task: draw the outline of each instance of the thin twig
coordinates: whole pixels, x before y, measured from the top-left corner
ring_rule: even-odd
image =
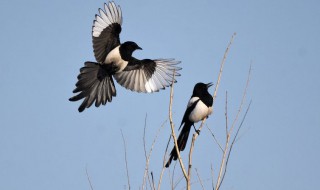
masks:
[[[207,128],[210,132],[214,140],[218,145],[221,151],[223,152],[223,149],[221,145],[217,139],[216,138],[213,132],[208,126],[207,124],[206,126]]]
[[[157,190],[160,190],[161,185],[162,181],[162,178],[165,170],[165,166],[164,168],[166,161],[166,157],[167,153],[171,138],[171,136],[170,134],[168,141],[165,151],[163,158],[163,163],[161,173],[159,179],[158,186]],[[170,172],[169,173],[170,175]],[[172,182],[171,183],[172,185]]]
[[[165,124],[167,121],[167,120],[163,122],[161,126],[158,130],[151,146],[148,156],[147,157],[146,148],[146,143],[145,138],[146,126],[147,126],[146,124],[147,114],[145,120],[144,134],[143,138],[144,146],[145,155],[146,163],[144,176],[143,185],[143,190],[145,186],[146,176],[148,176],[148,180],[150,185],[151,190],[152,189],[151,182],[150,178],[148,174],[149,168],[150,158],[156,141],[159,135],[161,130],[165,125]]]
[[[195,168],[196,173],[198,177],[200,183],[203,190],[205,189],[203,183],[199,174],[197,168]]]
[[[154,190],[155,190],[155,186],[154,179],[153,172],[151,172],[152,182],[152,186]]]
[[[86,168],[86,173],[88,181],[90,185],[90,189],[93,190],[93,187],[91,182],[90,177],[87,170],[87,165]]]
[[[233,42],[234,38],[236,35],[236,34],[235,32],[232,36],[230,41],[225,51],[220,67],[220,69],[217,81],[214,92],[213,97],[213,101],[215,101],[216,97],[216,96],[220,82],[223,70],[224,65],[228,54],[230,48]]]
[[[174,141],[175,149],[176,150],[179,162],[184,175],[185,179],[188,180],[188,177],[183,163],[181,158],[180,153],[178,146],[177,140],[174,129],[174,124],[172,118],[172,108],[173,96],[174,80],[175,75],[175,71],[173,71],[173,75],[171,87],[170,91],[170,95],[169,112],[169,118],[171,129],[171,133],[173,137]]]
[[[227,115],[228,111],[228,93],[226,90],[225,99],[225,122],[226,122],[225,126],[226,132],[226,136],[228,136],[228,113]]]
[[[219,186],[221,179],[223,170],[225,167],[225,163],[228,150],[229,146],[230,134],[228,130],[228,111],[227,107],[228,101],[227,102],[228,98],[227,93],[226,93],[225,110],[225,118],[226,124],[225,122],[226,128],[225,126],[226,132],[226,144],[224,148],[222,158],[221,160],[219,172],[216,185],[216,190],[219,190]]]
[[[211,169],[212,183],[212,189],[214,190],[215,185],[214,184],[214,173],[213,166],[211,163]]]
[[[226,157],[228,151],[227,160],[230,155],[231,147],[228,150],[229,140],[230,142],[230,137],[240,114],[241,113],[245,98],[246,98],[246,95],[250,80],[251,72],[251,64],[249,70],[249,71],[245,88],[243,94],[241,102],[236,116],[229,131],[228,132],[226,140],[226,145],[222,160],[218,177],[216,186],[216,190],[220,190],[219,189],[221,185],[222,181],[221,177],[224,177],[225,175],[227,162]],[[238,134],[239,130],[239,128],[238,128],[236,136]],[[234,140],[236,139],[233,139],[232,143],[234,143]],[[224,167],[224,171],[222,174],[223,169]]]
[[[195,139],[195,134],[193,134],[192,139],[192,140],[189,153],[189,160],[188,175],[187,186],[187,190],[190,190],[191,189],[191,185],[190,183],[191,179],[191,175],[192,161],[192,155],[194,147]]]
[[[249,70],[249,71],[247,79],[246,84],[242,98],[237,114],[235,118],[229,131],[231,133],[235,125],[235,124],[237,121],[242,109],[246,96],[247,90],[249,85],[251,73],[251,67],[252,69],[251,64]]]
[[[219,189],[224,179],[226,172],[229,160],[232,150],[234,144],[235,144],[238,134],[240,130],[243,125],[245,119],[250,108],[252,100],[251,100],[246,111],[244,116],[242,120],[240,125],[239,126],[235,135],[230,146],[230,147],[226,161],[224,169],[225,170],[221,179],[221,181],[218,187],[218,189]]]
[[[148,177],[149,184],[151,189],[152,189],[151,182],[150,178],[148,174],[148,170],[149,160],[147,155],[146,146],[146,142],[145,138],[147,123],[147,115],[146,113],[144,127],[143,140],[144,150],[146,162],[145,170],[143,178],[142,190],[144,190],[146,182],[146,178]]]
[[[131,189],[130,186],[130,181],[128,167],[127,156],[126,143],[122,130],[120,129],[124,145],[125,153],[125,159],[126,169],[127,177],[128,189],[130,190]]]

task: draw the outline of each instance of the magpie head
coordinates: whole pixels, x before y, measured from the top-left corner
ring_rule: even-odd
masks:
[[[125,51],[126,50],[132,52],[136,50],[142,50],[142,48],[138,46],[135,42],[129,41],[126,42],[121,45]]]
[[[122,58],[127,61],[132,57],[132,53],[136,50],[142,50],[142,48],[138,46],[135,42],[129,41],[128,41],[121,44],[120,49],[120,53]]]
[[[204,84],[206,83],[198,83],[194,86],[193,95],[193,96],[197,96],[199,97],[204,94],[207,93],[208,93],[208,88],[212,86],[214,84],[210,82],[211,83]]]

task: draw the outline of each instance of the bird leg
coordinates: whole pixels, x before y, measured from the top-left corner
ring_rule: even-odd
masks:
[[[199,135],[200,135],[200,130],[195,128],[195,125],[191,125],[194,127],[195,132]]]

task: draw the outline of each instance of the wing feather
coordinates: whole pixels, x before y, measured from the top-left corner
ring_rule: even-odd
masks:
[[[114,77],[119,84],[128,89],[133,91],[140,92],[149,93],[156,92],[169,86],[172,84],[173,72],[176,77],[181,75],[177,72],[182,69],[177,66],[180,62],[173,59],[160,59],[152,60],[148,59],[140,60],[135,59],[134,61],[128,63],[127,67],[121,72],[114,75]],[[176,82],[176,80],[173,81]]]

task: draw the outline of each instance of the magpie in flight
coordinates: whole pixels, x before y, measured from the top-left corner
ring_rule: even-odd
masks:
[[[177,142],[179,150],[182,151],[185,149],[190,131],[192,125],[195,129],[194,123],[200,121],[209,116],[212,112],[213,99],[209,92],[208,93],[208,88],[214,84],[210,83],[206,84],[202,83],[197,83],[194,87],[192,96],[191,97],[188,103],[187,108],[183,117],[181,124],[179,128],[180,129],[182,125],[184,125],[178,137]],[[172,160],[177,160],[178,156],[178,155],[174,146],[171,152],[169,160],[168,161],[165,166],[166,167],[168,168]],[[198,133],[197,129],[196,132]]]
[[[73,101],[84,99],[77,111],[82,112],[85,108],[89,108],[95,101],[95,106],[98,107],[112,101],[112,97],[116,97],[116,91],[113,78],[122,86],[132,91],[148,93],[156,92],[167,87],[172,83],[173,72],[175,76],[180,76],[180,74],[176,72],[182,68],[176,66],[181,62],[173,59],[144,59],[140,60],[132,56],[132,53],[136,50],[143,50],[135,42],[129,41],[122,43],[121,44],[119,35],[122,29],[122,12],[120,6],[117,6],[114,2],[104,3],[104,10],[99,9],[99,15],[96,13],[92,29],[92,39],[95,58],[97,62],[85,62],[83,67],[80,70],[76,87],[73,91],[73,93],[79,93],[68,100]]]

